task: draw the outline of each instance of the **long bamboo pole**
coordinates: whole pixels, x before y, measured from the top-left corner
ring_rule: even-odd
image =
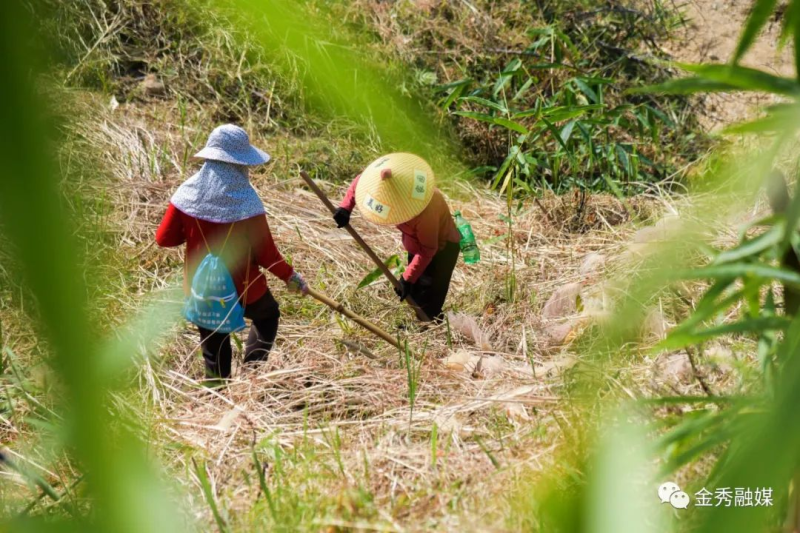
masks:
[[[374,252],[371,248],[356,231],[353,227],[348,224],[344,227],[353,238],[361,247],[378,267],[384,275],[392,284],[396,288],[400,288],[400,283],[391,271],[379,257]],[[300,171],[301,176],[307,184],[329,210],[333,215],[336,209],[327,196],[304,170]],[[415,312],[420,321],[427,321],[431,320],[409,295],[405,300],[412,308]]]
[[[402,349],[397,340],[384,330],[368,321],[355,313],[347,309],[340,303],[331,299],[325,295],[309,288],[308,292],[312,297],[331,308],[333,310],[341,314],[355,322],[361,326],[400,350]]]

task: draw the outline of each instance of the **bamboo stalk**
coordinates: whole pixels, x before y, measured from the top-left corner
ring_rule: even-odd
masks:
[[[397,340],[388,333],[355,313],[346,309],[343,305],[336,301],[331,299],[325,295],[309,288],[308,294],[317,300],[339,313],[350,319],[400,350],[401,348]]]
[[[399,288],[400,284],[398,280],[391,271],[356,231],[353,227],[348,224],[344,227],[353,238],[361,247],[378,267],[384,275],[392,284],[395,288]],[[304,170],[300,171],[301,176],[307,184],[333,215],[337,208],[332,204],[325,193],[316,184]],[[429,321],[430,319],[411,297],[412,296],[408,296],[404,299],[415,312],[418,319],[422,321]]]

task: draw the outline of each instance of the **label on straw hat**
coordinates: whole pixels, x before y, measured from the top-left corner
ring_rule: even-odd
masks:
[[[427,189],[427,174],[424,170],[414,169],[414,186],[412,196],[415,199],[422,200],[425,198]]]
[[[378,158],[365,168],[360,177],[356,190],[356,204],[366,220],[379,225],[396,225],[404,223],[419,215],[429,204],[435,190],[435,176],[433,171],[425,160],[416,155],[408,153],[392,153]]]
[[[386,219],[389,215],[390,207],[381,203],[368,194],[367,194],[365,198],[364,205],[368,210],[380,217]]]

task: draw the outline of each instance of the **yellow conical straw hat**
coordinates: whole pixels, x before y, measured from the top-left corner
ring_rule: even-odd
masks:
[[[433,195],[435,187],[435,176],[427,162],[418,156],[408,153],[393,153],[379,158],[372,162],[362,173],[356,188],[356,203],[363,217],[369,221],[379,225],[397,225],[408,221],[421,213],[428,205]]]

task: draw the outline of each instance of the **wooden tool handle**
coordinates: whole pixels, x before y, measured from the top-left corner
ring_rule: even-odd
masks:
[[[402,349],[396,338],[392,337],[390,334],[358,315],[347,309],[337,301],[331,299],[325,295],[309,288],[308,293],[314,298],[332,309],[357,323],[361,326],[400,350]]]
[[[392,284],[396,288],[400,288],[400,282],[386,265],[374,252],[371,248],[356,231],[353,227],[348,224],[344,227],[353,238],[361,247],[378,267],[384,275]],[[333,215],[336,209],[327,196],[304,170],[300,171],[301,176],[307,184],[326,206]],[[426,314],[409,295],[405,300],[414,310],[418,318],[423,321],[429,321],[430,319]]]

